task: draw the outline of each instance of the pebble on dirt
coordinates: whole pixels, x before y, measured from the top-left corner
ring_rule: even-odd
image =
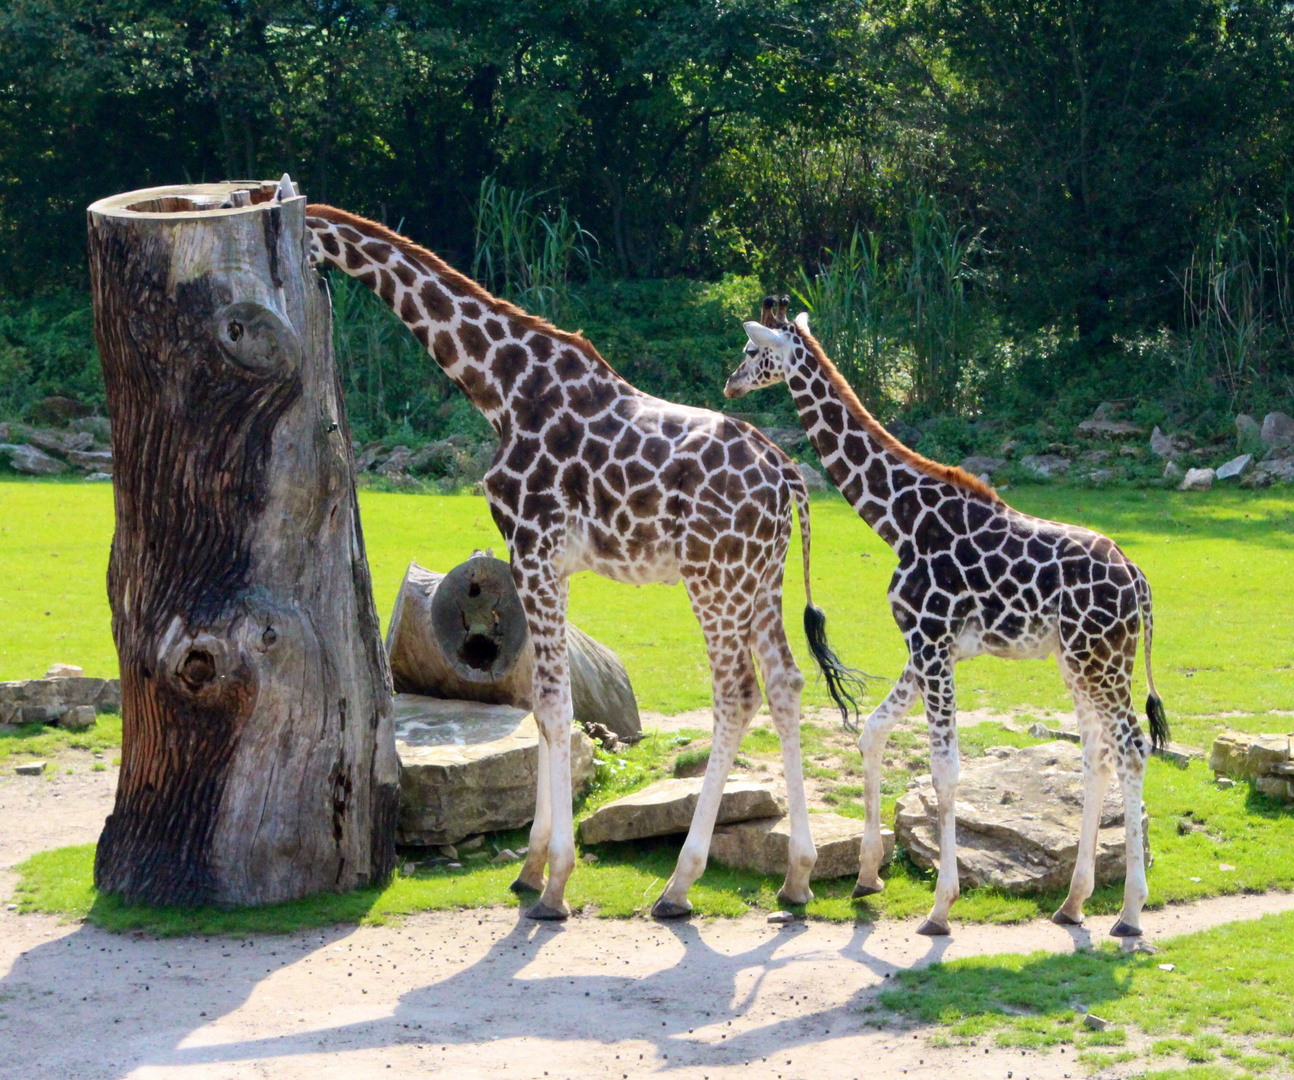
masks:
[[[41,775],[45,770],[47,762],[43,761],[37,761],[25,762],[15,766],[15,772],[19,775]]]

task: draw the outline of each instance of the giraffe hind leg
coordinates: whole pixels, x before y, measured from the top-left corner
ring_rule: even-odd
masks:
[[[879,873],[884,854],[880,820],[881,768],[885,744],[892,728],[910,711],[916,697],[916,677],[910,663],[891,690],[867,719],[857,740],[864,765],[864,789],[865,823],[860,848],[860,870],[852,896],[856,899],[878,893],[884,889],[885,883]]]

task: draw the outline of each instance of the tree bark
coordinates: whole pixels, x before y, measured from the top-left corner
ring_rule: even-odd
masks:
[[[388,629],[387,647],[397,692],[532,708],[533,651],[522,607],[507,563],[478,553],[443,576],[411,562],[397,598]],[[636,741],[642,733],[636,700],[626,669],[615,653],[567,622],[567,643],[575,721],[586,728],[599,723],[623,740]]]
[[[393,868],[399,770],[391,719],[390,676],[381,642],[354,490],[350,438],[331,350],[331,311],[326,289],[308,261],[303,196],[275,202],[273,185],[221,184],[150,189],[99,201],[89,209],[89,254],[96,329],[112,426],[116,523],[107,583],[122,682],[123,748],[118,794],[97,848],[94,879],[100,891],[158,905],[256,905],[383,881]]]

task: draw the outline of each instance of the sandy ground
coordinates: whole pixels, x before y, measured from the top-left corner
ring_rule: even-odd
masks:
[[[892,1077],[1026,1080],[1085,1076],[1071,1053],[931,1046],[923,1029],[874,1026],[865,1010],[892,972],[946,958],[1007,951],[1068,951],[1104,936],[1112,918],[1093,918],[1083,930],[1067,930],[1042,922],[1006,927],[956,925],[951,938],[930,940],[914,934],[915,923],[770,925],[763,917],[672,924],[575,918],[563,925],[533,924],[509,909],[419,915],[392,927],[342,928],[276,937],[154,940],[0,909],[0,1076],[19,1078],[185,1078],[422,1076],[517,1078],[737,1077],[778,1078]],[[37,849],[94,840],[113,797],[114,771],[90,772],[88,757],[71,754],[46,778],[0,777],[0,890],[12,889],[12,865]],[[1148,940],[1294,907],[1294,895],[1272,894],[1211,901],[1146,914]]]

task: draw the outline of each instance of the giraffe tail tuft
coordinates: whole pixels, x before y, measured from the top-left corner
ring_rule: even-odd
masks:
[[[845,665],[830,646],[826,634],[826,617],[823,611],[811,603],[806,606],[804,614],[804,628],[810,651],[826,680],[829,694],[840,710],[843,724],[848,731],[857,732],[857,722],[861,699],[866,693],[868,677],[862,672]]]
[[[1151,660],[1151,651],[1153,636],[1153,610],[1151,590],[1148,581],[1140,569],[1133,566],[1134,580],[1143,620],[1144,648],[1144,658],[1149,692],[1146,704],[1146,714],[1150,730],[1152,751],[1162,751],[1170,739],[1170,729],[1162,700],[1156,692],[1153,679]]]

